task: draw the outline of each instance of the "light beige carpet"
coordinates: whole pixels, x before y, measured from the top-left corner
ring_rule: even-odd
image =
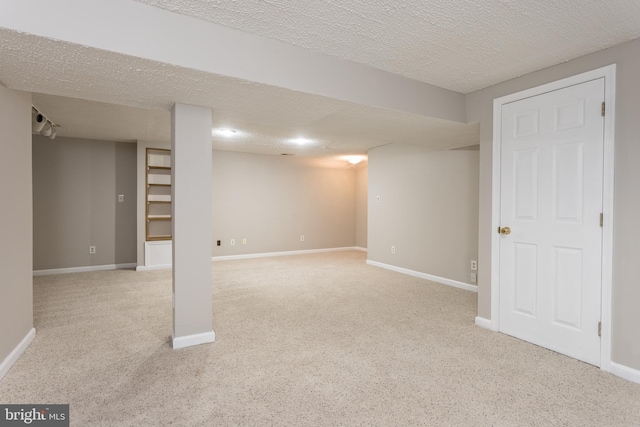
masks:
[[[136,426],[312,425],[555,426],[619,426],[640,425],[640,386],[603,372],[594,367],[507,336],[475,327],[476,294],[365,265],[365,254],[358,252],[333,253],[213,263],[213,324],[217,337],[216,343],[179,350],[170,348],[171,302],[171,271],[134,272],[130,271],[95,272],[34,278],[34,312],[37,337],[0,384],[0,403],[71,403],[71,425]]]

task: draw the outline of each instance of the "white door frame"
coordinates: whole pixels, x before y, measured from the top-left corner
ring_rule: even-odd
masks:
[[[500,236],[497,232],[500,223],[501,130],[502,122],[501,111],[504,104],[604,77],[605,81],[605,96],[606,112],[604,120],[603,214],[604,218],[602,248],[602,260],[601,343],[601,370],[611,371],[611,323],[613,260],[613,227],[614,163],[615,94],[616,64],[600,68],[540,86],[494,99],[493,106],[492,204],[491,272],[491,329],[499,332],[500,276]]]

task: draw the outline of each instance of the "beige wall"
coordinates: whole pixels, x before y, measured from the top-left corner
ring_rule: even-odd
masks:
[[[33,207],[34,249],[33,270],[41,270],[118,264],[135,262],[135,207],[136,199],[135,176],[135,148],[132,144],[58,137],[53,141],[36,134],[33,138]],[[117,203],[117,194],[125,194],[125,203]],[[89,254],[89,245],[96,246],[96,254]]]
[[[32,276],[32,200],[31,125],[31,93],[15,92],[0,85],[0,128],[3,132],[0,137],[2,152],[0,156],[0,197],[2,208],[0,212],[0,221],[3,225],[2,230],[2,245],[0,245],[0,365],[25,337],[33,327]]]
[[[356,246],[360,248],[367,248],[367,229],[368,225],[367,221],[368,209],[368,168],[366,164],[357,167],[355,171],[356,176],[355,213],[356,241]]]
[[[292,157],[213,151],[213,215],[213,256],[219,256],[355,246],[355,172],[353,168],[335,169],[313,166],[308,162]],[[222,247],[215,246],[216,240],[222,240]],[[229,245],[232,238],[236,240],[236,246]],[[305,242],[300,241],[300,235],[305,235]],[[247,245],[242,244],[242,238],[247,238]]]
[[[481,122],[479,233],[479,284],[478,315],[487,319],[491,318],[490,248],[491,232],[491,206],[492,202],[491,183],[492,159],[492,103],[495,98],[571,76],[600,67],[617,63],[617,72],[615,158],[613,298],[612,339],[612,361],[640,370],[640,334],[638,330],[640,323],[640,292],[635,265],[640,256],[640,228],[637,224],[640,213],[640,192],[637,187],[640,180],[640,97],[640,39],[589,55],[467,95],[467,116],[469,122]]]
[[[356,215],[357,203],[356,193],[360,190],[359,203],[363,201],[362,190],[366,191],[366,168],[329,168],[316,165],[311,161],[293,157],[213,151],[212,162],[212,191],[213,199],[212,227],[213,256],[226,256],[356,246],[356,224],[366,227],[366,212]],[[144,218],[145,148],[170,148],[168,144],[155,142],[138,141],[138,232],[137,257],[139,266],[144,266],[144,243],[145,239]],[[361,235],[361,246],[366,247],[366,235],[363,242]],[[232,238],[236,240],[236,246],[229,245]],[[305,235],[305,242],[300,241],[300,235]],[[356,183],[357,170],[361,181]],[[247,245],[242,244],[243,237],[247,239]],[[217,240],[221,240],[221,246],[216,246]]]
[[[388,145],[369,150],[368,182],[369,204],[368,227],[368,259],[464,283],[470,283],[470,260],[477,259],[477,232],[478,174],[479,152],[459,150],[449,151],[429,151],[421,147],[402,145]],[[396,254],[390,253],[393,245],[396,249]]]

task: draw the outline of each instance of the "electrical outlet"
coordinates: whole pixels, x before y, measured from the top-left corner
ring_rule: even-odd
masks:
[[[89,249],[89,253],[91,254],[95,254],[96,252],[96,246],[90,246]]]
[[[380,203],[379,202],[381,201],[381,199],[380,195],[377,195],[376,198],[376,202]]]
[[[471,273],[470,278],[471,276],[471,283],[476,283],[477,281],[477,273]]]
[[[221,246],[221,240],[217,240],[217,246]]]
[[[233,246],[235,245],[235,239],[231,239],[230,241],[230,245]]]
[[[303,242],[305,239],[304,235],[301,235],[300,237],[300,241]]]
[[[118,195],[118,202],[120,203],[124,202],[125,198],[125,196],[123,195]]]
[[[476,271],[477,269],[477,261],[475,260],[471,260],[470,264],[471,268],[471,270]]]
[[[245,245],[247,244],[247,239],[245,238],[242,239],[242,244]]]
[[[396,249],[395,246],[392,246],[391,249],[391,253],[394,254],[396,253]]]

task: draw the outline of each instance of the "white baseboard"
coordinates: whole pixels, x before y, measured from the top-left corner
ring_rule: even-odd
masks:
[[[610,373],[636,383],[640,384],[640,371],[611,361],[611,368]]]
[[[495,329],[491,320],[481,317],[477,316],[475,319],[475,324],[480,327],[494,331],[498,331]]]
[[[166,265],[161,265],[143,266],[139,266],[135,267],[136,271],[142,271],[159,270],[170,269],[172,268],[172,264],[164,264]]]
[[[17,346],[12,351],[4,360],[0,365],[0,380],[6,375],[22,354],[33,340],[35,338],[36,332],[35,328],[31,328],[30,330]]]
[[[198,345],[207,343],[211,343],[215,341],[215,334],[213,330],[205,333],[196,334],[182,337],[172,337],[173,349],[178,349]]]
[[[361,250],[356,247],[342,247],[340,248],[333,248],[317,249],[293,251],[275,252],[265,253],[249,254],[225,256],[216,256],[212,257],[212,261],[221,261],[236,260],[258,258],[284,256],[299,255],[321,253],[341,251]]]
[[[33,276],[53,275],[58,274],[62,274],[82,272],[103,271],[107,270],[126,269],[131,269],[136,268],[136,263],[125,263],[123,264],[114,264],[93,266],[77,267],[67,268],[53,269],[37,270],[33,271]]]
[[[224,261],[272,257],[298,255],[344,251],[349,251],[353,250],[366,252],[367,248],[353,247],[343,247],[339,248],[331,248],[307,250],[291,251],[275,252],[263,253],[247,254],[224,256],[214,256],[210,259],[213,261]],[[163,264],[165,265],[141,266],[137,266],[135,271],[143,271],[154,270],[169,269],[173,268],[171,264]]]
[[[408,275],[424,279],[446,285],[466,290],[473,292],[477,292],[477,286],[468,284],[461,282],[436,276],[411,270],[399,267],[370,260],[366,260],[366,264],[386,269]]]

